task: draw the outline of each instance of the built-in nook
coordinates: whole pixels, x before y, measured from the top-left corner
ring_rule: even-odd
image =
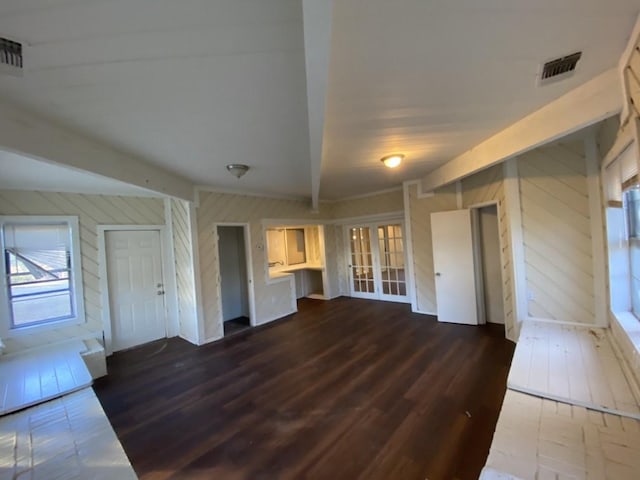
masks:
[[[324,246],[324,227],[320,225],[274,225],[266,228],[266,239],[269,279],[275,279],[292,274],[294,278],[296,300],[305,297],[319,299],[326,299],[327,283],[326,266]]]

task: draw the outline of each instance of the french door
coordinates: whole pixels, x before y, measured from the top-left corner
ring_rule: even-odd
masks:
[[[400,302],[408,302],[405,264],[406,264],[402,223],[398,222],[388,222],[350,226],[347,231],[350,248],[349,267],[351,297],[377,299]]]

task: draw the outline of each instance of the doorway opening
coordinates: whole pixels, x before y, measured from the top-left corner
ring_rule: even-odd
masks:
[[[251,327],[251,315],[249,291],[250,280],[246,250],[248,242],[245,237],[245,228],[241,226],[226,226],[218,225],[217,230],[219,267],[220,271],[220,293],[224,336],[232,335],[245,330]]]
[[[474,245],[476,281],[476,290],[478,310],[478,317],[481,324],[488,323],[505,324],[505,316],[503,296],[503,285],[499,223],[497,205],[491,204],[474,209]]]
[[[505,323],[505,316],[502,273],[503,268],[498,209],[495,201],[464,209],[432,213],[431,218],[434,271],[438,321],[474,325],[489,323]]]

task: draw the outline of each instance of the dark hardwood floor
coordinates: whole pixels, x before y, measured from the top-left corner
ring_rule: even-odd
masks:
[[[234,319],[223,322],[224,336],[227,337],[238,333],[251,327],[250,323],[250,319],[247,317],[239,317]]]
[[[254,329],[199,348],[179,339],[162,341],[112,356],[108,362],[109,376],[96,382],[94,388],[138,475],[144,479],[176,478],[229,479],[398,479],[402,480],[477,479],[486,458],[505,390],[506,378],[514,346],[504,338],[502,325],[476,327],[437,323],[434,318],[410,313],[409,305],[341,298],[329,302],[305,299],[300,301],[298,313],[268,326]]]

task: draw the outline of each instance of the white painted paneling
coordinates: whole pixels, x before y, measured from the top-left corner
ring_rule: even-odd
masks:
[[[502,262],[500,244],[499,225],[496,205],[479,209],[479,226],[481,247],[483,285],[485,313],[487,322],[505,324],[504,313],[504,302],[502,272]]]
[[[422,184],[425,189],[432,189],[477,172],[484,168],[506,161],[549,143],[560,140],[565,137],[615,115],[619,112],[621,107],[620,86],[616,69],[612,68],[592,78],[587,82],[514,123],[462,154],[452,159],[423,178]],[[537,90],[547,90],[548,85]],[[566,81],[556,83],[562,86]]]
[[[345,242],[345,230],[347,227],[339,224],[335,226],[335,235],[334,233],[336,248],[336,270],[338,278],[337,280],[338,284],[338,294],[344,296],[348,296],[350,292],[349,277],[349,271],[348,267],[349,263],[349,247]]]
[[[627,118],[627,114],[634,116],[639,115],[640,97],[640,57],[638,49],[640,46],[640,20],[637,20],[636,26],[628,43],[627,48],[620,61],[622,69],[623,82],[625,89],[625,96],[624,100],[625,106],[622,116],[623,124]]]
[[[506,200],[503,170],[502,166],[495,166],[466,178],[461,181],[463,206],[464,208],[489,202],[497,202],[498,220],[501,250],[501,269],[503,304],[506,334],[509,339],[515,339],[515,332],[514,297],[513,293],[515,286],[511,275],[512,265],[511,235],[508,218],[510,211]]]
[[[310,176],[302,2],[298,0],[184,0],[180,2],[140,0],[75,4],[37,0],[28,5],[11,0],[0,2],[0,32],[27,42],[25,63],[28,74],[23,78],[0,75],[0,87],[4,97],[38,114],[97,139],[123,152],[134,152],[150,164],[168,169],[162,178],[167,184],[159,184],[151,173],[131,175],[140,186],[148,179],[151,187],[174,187],[166,192],[188,200],[193,190],[181,177],[204,184],[236,189],[236,179],[224,170],[227,163],[248,163],[256,170],[242,179],[244,189],[309,196]],[[117,165],[102,155],[100,163],[84,153],[82,161],[125,176],[132,164]],[[67,151],[74,151],[78,143],[61,135],[57,143]],[[32,130],[26,122],[16,127],[24,131]],[[3,124],[0,136],[11,140]],[[33,150],[42,146],[34,141]],[[175,185],[186,185],[180,191]]]
[[[305,242],[306,246],[305,250],[306,256],[306,262],[316,265],[322,264],[319,235],[319,230],[318,226],[313,226],[304,228],[305,234]]]
[[[323,164],[323,191],[335,198],[350,192],[392,186],[394,177],[403,180],[418,177],[467,150],[466,160],[452,165],[454,172],[467,175],[504,159],[504,152],[515,153],[513,146],[529,147],[549,141],[552,135],[562,136],[570,128],[581,128],[586,111],[615,115],[621,106],[620,85],[615,68],[638,12],[637,0],[584,2],[580,0],[520,2],[462,0],[451,2],[370,0],[366,2],[347,0],[334,3],[333,39],[325,132],[327,149]],[[585,51],[572,78],[540,88],[536,81],[542,62],[581,50]],[[394,174],[374,166],[382,156],[398,150],[408,155],[404,163]],[[502,130],[558,98],[557,107],[510,131]],[[606,81],[575,94],[569,103],[561,96],[608,70]],[[429,185],[430,190],[461,177],[446,176],[446,182]],[[495,140],[479,143],[496,135]]]
[[[171,199],[171,211],[173,238],[173,245],[175,254],[176,272],[176,279],[178,299],[179,326],[180,336],[192,343],[198,344],[197,310],[196,306],[194,262],[191,238],[191,225],[189,203],[181,200]]]
[[[630,369],[630,374],[635,380],[637,385],[640,386],[640,323],[637,318],[630,312],[618,313],[614,315],[610,315],[610,330],[615,343],[624,359],[626,366]]]
[[[627,377],[616,356],[605,329],[570,326],[553,323],[527,320],[523,324],[522,329],[512,361],[507,384],[509,389],[606,412],[640,419],[640,399],[636,398],[634,392],[636,387],[632,379]]]
[[[582,142],[555,145],[538,149],[520,157],[518,163],[523,228],[528,300],[528,314],[532,317],[578,323],[593,324],[595,310],[590,208],[585,156]]]
[[[434,195],[423,198],[419,198],[416,185],[408,185],[409,192],[410,224],[412,243],[412,254],[414,265],[414,277],[413,281],[415,289],[417,312],[435,314],[437,310],[431,229],[430,217],[431,213],[457,209],[455,185],[445,187],[437,191]]]
[[[33,158],[41,159],[83,171],[89,172],[154,191],[158,194],[165,194],[192,200],[193,192],[193,184],[178,175],[157,166],[153,166],[133,155],[127,155],[107,144],[102,144],[37,116],[0,101],[0,147],[4,150],[20,153]],[[62,187],[51,187],[51,183],[41,180],[34,180],[32,184],[49,184],[47,191],[61,191]],[[42,173],[34,169],[31,174],[36,176]],[[0,82],[8,76],[2,75]],[[29,82],[20,82],[24,85]],[[75,91],[79,89],[69,89]]]
[[[543,479],[608,480],[637,480],[640,469],[640,421],[588,410],[584,408],[565,404],[507,390],[486,465],[481,475],[480,480],[539,480]]]
[[[313,213],[308,202],[202,191],[200,195],[200,203],[197,209],[198,239],[202,291],[205,341],[211,341],[222,337],[222,313],[219,309],[218,286],[218,254],[214,237],[216,223],[250,223],[250,249],[252,253],[256,318],[254,324],[259,325],[292,313],[295,309],[295,293],[289,280],[279,281],[268,281],[265,235],[261,219],[276,219],[299,220],[303,224],[311,224],[319,220],[326,220],[329,216],[327,212]],[[332,264],[335,260],[327,257],[327,263]]]
[[[329,207],[332,212],[332,217],[336,219],[345,218],[352,218],[369,215],[395,212],[403,210],[403,195],[402,190],[398,190],[387,192],[382,192],[376,195],[369,195],[358,198],[349,199],[323,204],[323,206]]]
[[[92,377],[80,354],[86,350],[85,344],[78,340],[6,357],[0,363],[0,416],[63,396],[91,385]]]
[[[0,433],[4,441],[0,444],[0,454],[3,478],[37,478],[41,479],[66,478],[134,480],[138,478],[125,453],[101,405],[92,388],[85,388],[79,391],[51,401],[0,418]]]
[[[52,163],[44,162],[6,151],[0,149],[0,170],[2,174],[0,178],[0,189],[49,191],[75,193],[94,194],[98,192],[104,195],[152,196],[157,196],[157,194],[143,188],[106,177]]]
[[[164,225],[164,211],[163,200],[158,198],[128,197],[24,191],[2,190],[0,194],[0,214],[7,215],[75,215],[79,216],[85,312],[86,323],[32,334],[25,334],[11,338],[3,339],[6,345],[6,352],[12,352],[69,339],[95,337],[102,339],[102,311],[100,281],[98,258],[97,225],[103,224],[116,225]]]

